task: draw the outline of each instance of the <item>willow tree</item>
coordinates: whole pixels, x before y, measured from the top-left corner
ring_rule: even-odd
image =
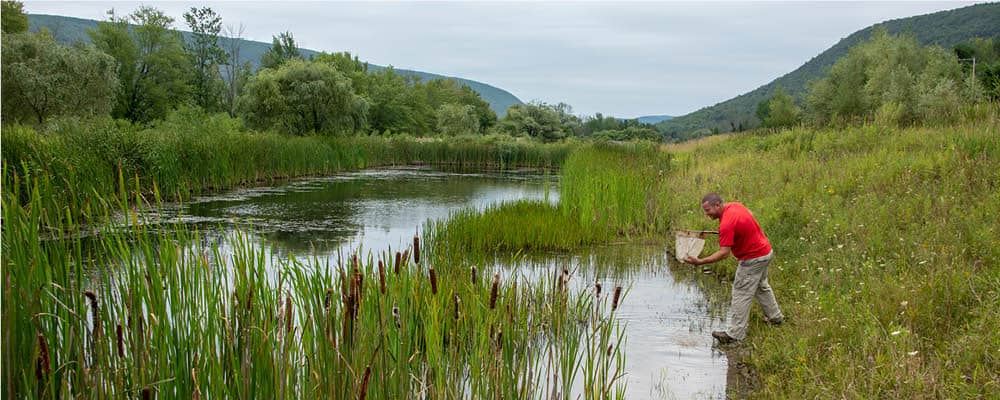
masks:
[[[249,81],[237,101],[237,113],[252,128],[270,130],[299,135],[312,133],[331,134],[354,132],[363,129],[369,102],[354,92],[350,80],[328,64],[301,60],[290,60],[275,69],[263,69]]]

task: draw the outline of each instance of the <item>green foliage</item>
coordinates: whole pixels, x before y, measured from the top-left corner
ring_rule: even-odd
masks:
[[[628,126],[623,129],[605,130],[596,132],[592,135],[595,139],[617,141],[631,141],[636,140],[655,141],[659,141],[661,137],[658,131],[648,126],[644,126],[640,127],[636,126]]]
[[[237,112],[252,128],[266,130],[273,129],[282,132],[300,135],[314,133],[326,135],[357,131],[364,126],[368,105],[364,99],[354,93],[350,80],[327,63],[313,61],[291,60],[274,69],[263,69],[249,81],[243,93],[237,100]]]
[[[811,119],[816,124],[839,123],[868,119],[877,113],[882,121],[906,124],[916,121],[951,122],[956,119],[960,108],[968,99],[962,92],[961,68],[952,53],[938,47],[922,47],[913,36],[893,36],[881,30],[868,41],[856,46],[832,67],[828,76],[818,81],[813,85],[808,98]]]
[[[437,113],[437,128],[438,132],[446,136],[454,136],[466,134],[476,134],[480,132],[479,121],[473,106],[450,103],[439,106]]]
[[[563,104],[553,105],[539,102],[512,106],[507,110],[507,114],[498,126],[498,131],[515,136],[527,136],[547,142],[552,142],[560,140],[572,135],[575,129],[579,124],[579,120],[571,114],[568,105]]]
[[[38,34],[22,33],[5,33],[2,38],[3,91],[2,114],[4,122],[42,123],[53,116],[82,116],[106,114],[111,108],[118,88],[118,81],[115,75],[116,63],[112,58],[89,45],[67,47],[57,44],[46,31]]]
[[[293,60],[300,60],[304,59],[299,50],[291,33],[286,31],[281,33],[277,36],[272,36],[272,46],[260,57],[260,68],[265,69],[271,69],[278,68],[286,62]]]
[[[210,8],[206,7],[200,8],[193,7],[182,15],[195,38],[187,44],[187,51],[194,69],[191,78],[192,93],[195,104],[208,111],[216,111],[220,109],[225,82],[222,80],[219,70],[219,64],[224,63],[227,55],[218,43],[219,35],[222,29],[221,17]]]
[[[779,128],[793,126],[799,123],[801,115],[801,110],[794,102],[791,96],[786,93],[780,86],[775,92],[773,96],[766,104],[766,112],[761,120],[764,127],[773,128]],[[758,112],[758,117],[760,117],[761,112]]]
[[[603,140],[616,140],[620,141],[635,140],[659,140],[661,135],[655,130],[653,125],[644,123],[636,119],[620,119],[609,116],[605,117],[600,112],[591,117],[587,117],[580,123],[576,124],[575,135],[585,137],[592,137]]]
[[[144,6],[125,17],[117,17],[113,12],[109,12],[109,21],[98,23],[98,29],[88,32],[97,48],[113,57],[119,65],[118,74],[120,90],[111,115],[116,118],[124,118],[134,122],[147,122],[165,117],[169,111],[186,101],[190,95],[188,75],[191,69],[189,60],[185,53],[180,33],[171,29],[173,19],[155,8]]]
[[[973,38],[966,42],[955,46],[954,50],[962,65],[964,73],[971,77],[969,84],[973,92],[973,96],[983,96],[992,101],[1000,101],[1000,36],[986,39],[980,38]]]
[[[19,1],[9,0],[3,0],[0,4],[1,9],[0,12],[0,28],[3,34],[9,34],[26,32],[29,27],[27,15],[24,14],[23,3]]]

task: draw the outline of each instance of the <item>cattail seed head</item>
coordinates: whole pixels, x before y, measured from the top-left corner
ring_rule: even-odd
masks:
[[[595,297],[600,297],[602,287],[600,282],[595,282],[594,289],[595,287]]]
[[[41,381],[51,372],[51,367],[49,350],[45,336],[40,331],[37,335],[37,337],[39,348],[39,353],[36,364],[36,380]]]
[[[380,289],[381,294],[385,295],[386,291],[386,275],[384,266],[381,258],[378,262],[378,269]]]
[[[397,251],[395,254],[394,274],[399,275],[400,271],[401,257],[401,253]]]
[[[120,359],[124,357],[124,347],[123,328],[121,324],[117,324],[116,329],[117,352]]]
[[[492,311],[495,307],[498,295],[499,283],[499,274],[495,273],[491,289],[489,307]]]
[[[471,282],[473,286],[478,286],[478,280],[477,267],[472,265],[471,270]]]
[[[409,257],[409,249],[405,249],[402,254],[402,262],[403,264],[408,263]]]
[[[392,309],[392,316],[393,314],[395,324],[397,329],[401,328],[400,313],[399,308],[395,305]]]
[[[461,301],[459,296],[456,292],[456,294],[454,294],[454,314],[453,316],[455,320],[458,320],[460,315],[459,309],[460,305],[460,301]]]
[[[613,345],[609,345],[607,349],[607,356],[609,356],[610,357],[612,353]]]
[[[438,291],[437,283],[437,279],[435,270],[433,267],[429,268],[429,274],[432,292],[433,295],[436,295]]]
[[[368,388],[371,371],[370,365],[367,365],[363,377],[360,384],[359,393],[359,400],[365,400]]]
[[[612,311],[616,310],[619,304],[620,296],[622,291],[622,287],[619,285],[615,287],[612,304]]]
[[[149,386],[145,386],[141,391],[141,399],[144,400],[153,400],[155,397],[153,388]]]
[[[287,335],[292,331],[293,313],[293,304],[290,296],[286,296],[285,307],[285,329]]]
[[[415,235],[413,239],[414,262],[415,264],[419,264],[420,260],[420,241],[419,237]]]
[[[331,306],[333,292],[333,288],[328,288],[325,295],[324,300],[324,309],[328,311]]]

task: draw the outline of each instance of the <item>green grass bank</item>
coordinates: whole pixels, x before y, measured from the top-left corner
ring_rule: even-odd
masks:
[[[741,201],[753,211],[776,249],[769,278],[790,323],[775,329],[756,322],[751,328],[746,361],[761,377],[753,398],[812,398],[833,396],[851,398],[980,398],[994,396],[1000,388],[1000,236],[1000,123],[995,108],[987,118],[954,126],[898,129],[871,125],[841,130],[794,129],[766,135],[743,135],[676,153],[669,189],[658,198],[678,227],[711,228],[716,225],[702,216],[697,203],[705,192],[716,191],[729,201]],[[755,308],[750,321],[759,321],[763,315]],[[731,260],[724,268],[734,271]]]

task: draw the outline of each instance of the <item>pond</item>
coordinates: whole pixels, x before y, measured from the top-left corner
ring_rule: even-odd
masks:
[[[371,170],[296,181],[276,186],[245,189],[203,198],[169,208],[162,216],[194,224],[221,237],[236,229],[249,231],[254,245],[268,248],[275,257],[292,257],[335,265],[359,249],[363,252],[405,248],[428,219],[446,219],[451,211],[472,207],[481,209],[495,203],[528,199],[558,202],[558,182],[554,175],[530,171],[498,172],[448,172],[429,168],[409,167]],[[574,282],[581,290],[597,281],[610,288],[621,282],[628,292],[617,316],[625,323],[627,398],[725,398],[727,363],[725,355],[714,348],[709,332],[725,325],[724,307],[712,306],[712,301],[727,300],[719,290],[718,283],[690,267],[676,264],[665,252],[664,244],[621,244],[600,246],[568,254],[528,254],[515,257],[495,257],[507,271],[538,279],[564,268],[574,272]]]

